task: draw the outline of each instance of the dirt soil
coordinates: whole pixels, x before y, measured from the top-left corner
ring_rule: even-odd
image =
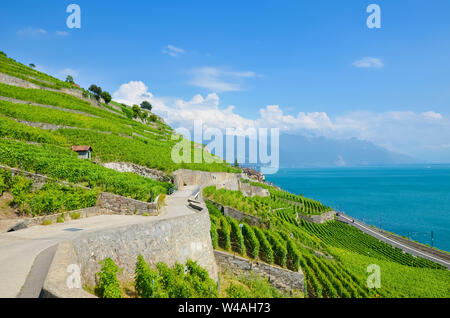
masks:
[[[20,221],[24,217],[19,216],[17,210],[11,207],[10,206],[10,202],[11,202],[13,198],[11,194],[6,192],[0,196],[0,233],[5,232],[11,228],[14,225]]]

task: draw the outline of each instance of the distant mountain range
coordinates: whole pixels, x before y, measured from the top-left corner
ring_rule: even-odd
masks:
[[[367,141],[363,141],[355,138],[343,140],[338,140],[321,137],[309,137],[289,135],[280,135],[280,167],[285,168],[312,167],[356,166],[382,165],[391,164],[407,164],[418,163],[418,161],[408,156],[392,152],[384,148]]]
[[[363,141],[355,138],[342,140],[319,137],[308,137],[296,135],[287,135],[285,134],[280,136],[279,145],[280,143],[280,160],[279,164],[280,168],[324,167],[364,166],[398,164],[405,164],[422,163],[415,159],[406,155],[395,153],[374,144],[368,141]],[[257,167],[261,164],[244,164],[244,166]],[[248,162],[248,140],[246,146],[246,162]],[[226,147],[225,136],[224,138],[224,155]],[[236,140],[234,146],[236,154],[237,145]],[[269,139],[269,148],[270,146],[270,137]]]

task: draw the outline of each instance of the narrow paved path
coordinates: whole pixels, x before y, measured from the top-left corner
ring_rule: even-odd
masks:
[[[150,222],[177,217],[184,215],[195,213],[195,211],[187,207],[187,200],[197,188],[189,187],[166,197],[166,205],[161,210],[159,216],[115,215],[104,215],[74,220],[65,223],[46,226],[37,226],[14,232],[0,234],[0,298],[11,298],[21,296],[36,296],[36,290],[40,290],[43,279],[47,272],[49,264],[48,260],[53,257],[50,252],[43,255],[41,259],[36,259],[39,254],[61,242],[73,239],[86,233],[127,225]],[[34,264],[36,260],[36,267],[32,270]]]
[[[410,254],[424,258],[440,264],[447,267],[447,269],[450,269],[450,262],[444,259],[418,249],[408,244],[399,242],[378,231],[374,230],[368,226],[361,222],[348,216],[341,213],[338,217],[338,221],[339,220],[353,226],[374,237],[390,245],[401,249],[406,252]]]

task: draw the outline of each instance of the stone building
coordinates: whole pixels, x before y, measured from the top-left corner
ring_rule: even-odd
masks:
[[[80,159],[91,159],[92,146],[72,146],[72,151],[77,152]]]

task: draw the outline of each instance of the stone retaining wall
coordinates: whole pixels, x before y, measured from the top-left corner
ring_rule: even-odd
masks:
[[[320,215],[316,215],[306,216],[304,215],[298,214],[297,213],[298,217],[310,222],[315,223],[321,224],[331,220],[334,220],[336,213],[335,211],[328,211],[330,212],[326,212]]]
[[[300,270],[296,272],[273,266],[265,263],[253,261],[244,258],[220,251],[215,250],[214,253],[215,258],[221,272],[228,272],[237,275],[247,275],[253,272],[261,276],[268,278],[270,283],[275,287],[287,291],[295,290],[304,291],[304,276],[302,271]]]
[[[265,197],[270,196],[270,192],[268,190],[261,187],[252,185],[249,183],[239,181],[239,189],[243,194],[245,196],[251,197],[256,196]]]
[[[95,273],[99,271],[101,266],[98,262],[108,257],[112,258],[117,265],[124,270],[120,279],[131,281],[134,277],[135,264],[138,255],[142,254],[144,258],[151,266],[155,266],[158,262],[163,262],[171,266],[176,262],[185,263],[188,258],[196,261],[207,270],[213,279],[217,279],[217,267],[214,256],[210,235],[210,221],[208,212],[206,209],[199,212],[179,217],[120,227],[86,234],[74,240],[73,244],[78,263],[82,269],[83,284],[95,285]]]
[[[224,206],[220,204],[210,200],[207,200],[216,206],[224,216],[229,216],[234,219],[241,221],[243,220],[247,222],[249,224],[255,226],[260,226],[262,223],[259,217],[252,215],[246,214],[230,207]]]
[[[130,215],[139,214],[157,215],[158,211],[157,202],[144,202],[121,196],[105,192],[102,192],[99,196],[97,200],[97,206],[101,208],[117,213]]]
[[[204,187],[216,184],[217,188],[224,188],[232,190],[239,190],[239,185],[240,175],[231,173],[219,172],[214,172],[196,171],[184,169],[180,169],[173,173],[174,177],[174,184],[178,189],[182,189],[186,186],[197,186]]]
[[[4,169],[10,171],[13,177],[14,176],[21,175],[33,181],[33,189],[40,189],[45,183],[50,182],[56,182],[63,185],[68,185],[85,189],[90,189],[90,188],[78,185],[73,185],[69,183],[64,181],[60,181],[46,176],[21,170],[22,169],[18,169],[0,165],[0,169]]]
[[[103,163],[102,165],[107,168],[115,170],[121,172],[129,172],[134,173],[143,177],[149,178],[155,180],[163,182],[170,182],[173,180],[163,172],[155,169],[151,169],[146,167],[131,163],[117,162],[111,162],[109,163]]]

